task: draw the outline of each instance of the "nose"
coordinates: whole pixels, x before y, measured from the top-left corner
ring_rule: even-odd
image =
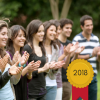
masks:
[[[23,36],[22,35],[22,40],[26,40],[27,39]]]
[[[89,29],[92,29],[93,28],[92,24],[90,27],[89,25]]]
[[[43,32],[42,30],[41,35],[44,36],[44,31]]]
[[[5,37],[6,41],[8,39],[8,35],[6,33]]]
[[[73,29],[69,29],[69,32],[73,31],[71,30]]]
[[[53,34],[56,35],[56,33],[57,32],[53,31]]]

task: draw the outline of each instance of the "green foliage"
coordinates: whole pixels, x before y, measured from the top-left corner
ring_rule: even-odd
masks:
[[[14,24],[20,24],[24,26],[25,28],[29,22],[34,19],[39,19],[43,21],[44,21],[48,20],[53,19],[50,6],[49,0],[0,0],[0,17],[3,18],[1,17],[6,17],[10,19],[11,21],[10,26]],[[100,19],[99,20],[100,12],[100,8],[99,3],[100,5],[100,0],[95,0],[97,1],[91,0],[73,0],[70,8],[69,11],[67,18],[71,19],[74,22],[72,35],[71,35],[70,39],[72,40],[74,36],[80,32],[81,31],[80,24],[80,17],[86,14],[87,14],[93,17],[94,21],[94,33],[100,37],[100,35],[96,33],[99,33]],[[64,1],[65,0],[59,0],[59,9],[60,13],[59,14],[61,13],[62,8]]]
[[[94,28],[93,33],[99,36],[100,37],[99,33],[98,35],[99,32],[100,20],[99,16],[100,18],[100,8],[99,3],[100,5],[100,0],[95,0],[97,1],[91,0],[73,0],[72,3],[71,7],[69,11],[68,18],[72,19],[73,21],[74,22],[72,35],[70,39],[73,39],[74,36],[80,32],[81,32],[80,23],[80,17],[86,14],[87,14],[93,17]]]

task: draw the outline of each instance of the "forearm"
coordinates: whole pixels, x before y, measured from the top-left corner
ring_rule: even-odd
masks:
[[[80,55],[75,53],[71,61],[73,61],[77,59],[78,59],[78,55]]]
[[[65,64],[63,66],[64,70],[65,69],[68,67],[70,60],[71,55],[69,55],[71,54],[67,55],[65,62]]]
[[[62,61],[66,56],[63,54],[58,58],[58,61]]]
[[[21,77],[21,73],[20,73],[16,75],[13,75],[10,79],[11,83],[15,85],[18,83]]]
[[[78,55],[78,59],[83,59],[87,60],[90,59],[89,55]]]
[[[28,70],[27,65],[22,71],[22,76],[23,76],[28,73]]]

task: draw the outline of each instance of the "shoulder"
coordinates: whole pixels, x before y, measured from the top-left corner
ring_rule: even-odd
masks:
[[[75,37],[74,37],[72,42],[75,41],[82,39],[82,33],[77,34]]]
[[[31,50],[31,48],[27,43],[24,47],[24,51],[27,51],[29,53]]]
[[[93,39],[99,42],[99,38],[95,35],[92,33]]]

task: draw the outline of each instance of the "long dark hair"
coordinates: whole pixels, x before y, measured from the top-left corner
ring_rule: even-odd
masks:
[[[8,30],[8,23],[6,21],[2,20],[0,20],[0,32],[5,26]],[[0,54],[2,58],[6,55],[6,52],[4,48],[0,48]]]
[[[37,33],[40,26],[44,24],[39,20],[32,20],[28,25],[26,31],[27,42],[31,45],[32,49],[32,53],[34,54],[35,53],[33,43],[33,39],[35,34]],[[43,44],[43,40],[42,42],[39,42],[39,46],[40,46],[43,53],[45,56],[45,49]]]
[[[22,30],[24,33],[26,38],[26,32],[24,28],[20,25],[13,25],[10,29],[10,33],[7,43],[7,48],[6,48],[8,52],[10,52],[12,56],[14,55],[15,51],[14,47],[13,46],[13,41],[18,35],[20,30]],[[20,49],[20,53],[22,56],[23,52],[23,47],[21,47]],[[25,41],[25,43],[26,43],[26,42]]]
[[[51,20],[49,21],[47,21],[43,23],[44,27],[44,31],[45,33],[43,41],[45,43],[47,31],[50,26],[53,25],[56,27],[56,31],[57,29],[55,22],[56,21]],[[56,50],[57,48],[56,41],[51,41],[51,44],[49,45],[53,45]]]

